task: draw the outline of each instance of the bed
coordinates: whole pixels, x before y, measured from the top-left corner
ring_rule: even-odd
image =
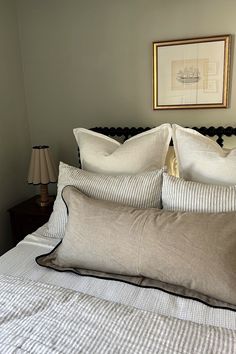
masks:
[[[50,253],[58,243],[58,239],[49,237],[47,224],[28,236],[15,247],[0,258],[0,279],[1,285],[0,308],[0,353],[7,353],[140,353],[236,353],[236,311],[209,306],[199,301],[179,296],[160,290],[149,287],[140,287],[121,281],[117,281],[91,276],[80,276],[70,271],[60,272],[47,268],[41,267],[35,262],[35,258],[43,254]],[[216,135],[219,142],[222,146],[224,133],[230,136],[236,135],[236,130],[232,128],[212,128],[202,131],[205,135]],[[136,130],[107,128],[95,128],[94,130],[108,134],[128,137],[140,132],[140,128]]]

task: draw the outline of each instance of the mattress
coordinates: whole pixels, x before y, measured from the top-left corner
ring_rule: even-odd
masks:
[[[164,292],[160,290],[143,288],[117,281],[94,278],[67,272],[58,272],[51,269],[40,267],[35,261],[35,257],[49,252],[57,245],[60,240],[52,238],[46,237],[47,229],[47,224],[34,233],[28,236],[15,247],[0,257],[0,274],[20,276],[32,280],[50,284],[67,288],[98,297],[98,298],[132,306],[140,309],[154,312],[161,315],[174,317],[179,319],[191,321],[196,323],[217,326],[236,330],[236,312],[228,310],[212,308],[197,301],[192,300],[179,297]]]

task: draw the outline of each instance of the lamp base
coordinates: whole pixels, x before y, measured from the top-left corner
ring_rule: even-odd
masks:
[[[40,197],[36,200],[36,204],[40,206],[41,207],[46,207],[48,206],[55,201],[55,198],[50,196],[48,196],[48,200],[46,201],[41,201],[41,197]]]
[[[48,192],[48,187],[47,183],[46,185],[41,184],[40,187],[40,198],[36,201],[39,206],[42,207],[46,207],[52,203],[54,199],[53,197],[49,197]]]

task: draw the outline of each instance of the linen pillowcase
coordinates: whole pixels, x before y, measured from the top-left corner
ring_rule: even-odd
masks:
[[[162,197],[162,201],[163,209],[194,212],[208,212],[212,213],[223,212],[229,212],[236,211],[236,186],[227,186],[207,184],[197,182],[187,181],[181,178],[176,178],[165,173],[163,174]]]
[[[88,172],[61,162],[59,166],[58,190],[52,213],[48,223],[48,236],[59,238],[63,238],[67,219],[67,210],[61,196],[61,192],[66,185],[72,185],[78,188],[87,195],[92,197],[124,204],[136,207],[145,207],[143,208],[155,207],[159,208],[161,205],[161,195],[162,177],[164,169],[144,173],[135,175],[124,175],[118,176],[100,175]]]
[[[122,144],[116,140],[99,133],[94,132],[83,128],[78,128],[73,130],[80,152],[80,156],[82,169],[92,172],[104,174],[134,174],[152,170],[160,169],[164,166],[168,148],[171,138],[172,130],[170,124],[164,124],[160,126],[137,135],[127,140]]]
[[[64,238],[61,244],[49,254],[37,258],[38,264],[59,270],[84,269],[137,277],[144,277],[172,284],[180,285],[219,300],[236,305],[236,264],[235,260],[236,248],[235,238],[236,232],[236,213],[205,214],[197,213],[187,213],[163,211],[155,208],[147,209],[139,209],[110,202],[93,199],[84,195],[74,187],[68,186],[63,189],[63,196],[69,211],[68,221]]]
[[[210,139],[191,129],[183,128],[177,125],[172,125],[173,133],[173,140],[178,163],[179,169],[179,175],[185,179],[198,182],[215,184],[232,185],[236,185],[236,149],[226,150],[222,149],[217,143]]]

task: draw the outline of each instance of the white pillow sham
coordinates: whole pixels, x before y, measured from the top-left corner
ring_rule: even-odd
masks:
[[[87,129],[81,128],[77,128],[73,130],[80,152],[81,164],[83,169],[92,172],[106,174],[134,174],[152,170],[161,169],[164,165],[171,137],[172,130],[170,124],[164,124],[160,126],[137,135],[127,140],[122,144],[115,140],[102,134],[97,133]]]
[[[66,221],[67,223],[67,212],[66,207],[62,199],[61,194],[64,187],[68,185],[74,186],[88,196],[98,199],[121,203],[129,206],[141,208],[161,207],[161,195],[162,177],[164,169],[157,170],[135,175],[130,175],[114,176],[94,174],[66,164],[60,161],[58,183],[58,190],[52,213],[48,223],[48,231],[47,235],[56,238],[61,238],[64,236]]]
[[[232,185],[236,185],[236,149],[226,150],[222,149],[217,143],[192,129],[184,128],[177,125],[172,125],[173,137],[174,146],[177,158],[180,176],[187,180],[199,182],[215,184]]]
[[[162,201],[163,209],[174,211],[199,212],[209,213],[226,212],[231,212],[236,211],[236,186],[231,186],[213,185],[190,181],[186,181],[181,178],[176,178],[165,173],[163,174],[162,197]]]

